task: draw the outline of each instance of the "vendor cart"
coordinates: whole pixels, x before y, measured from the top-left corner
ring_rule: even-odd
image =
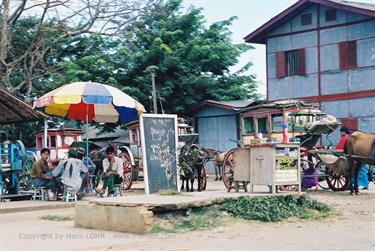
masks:
[[[297,101],[279,101],[281,102],[268,103],[247,109],[242,112],[243,116],[243,134],[241,147],[229,151],[226,155],[223,165],[223,179],[225,187],[230,191],[235,180],[235,169],[244,163],[243,154],[238,154],[239,149],[252,149],[260,145],[293,142],[299,145],[299,163],[301,178],[301,182],[311,179],[317,180],[318,185],[324,188],[329,188],[335,191],[346,190],[349,181],[347,177],[330,168],[316,155],[309,152],[310,150],[321,149],[327,149],[331,147],[332,143],[328,136],[341,124],[333,116],[327,115],[309,103]],[[278,190],[299,190],[299,185],[293,184],[280,184],[276,186]],[[255,168],[260,168],[259,163],[251,162],[249,157],[247,162],[250,172],[250,185],[251,183],[251,171]],[[318,146],[321,141],[322,135],[325,135],[327,142],[331,142],[326,146]],[[271,154],[267,154],[264,158],[270,158]],[[258,165],[254,168],[252,165]]]

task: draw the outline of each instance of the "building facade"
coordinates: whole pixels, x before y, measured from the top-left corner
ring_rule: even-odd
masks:
[[[241,109],[257,102],[249,101],[222,101],[206,100],[200,104],[188,111],[187,110],[187,115],[193,118],[195,130],[199,133],[199,144],[206,148],[214,149],[220,151],[227,151],[238,146],[237,139],[239,142],[241,133],[240,112]],[[210,161],[207,166],[207,171],[211,173],[215,172]]]
[[[296,3],[244,38],[246,42],[266,45],[267,68],[267,100],[272,101],[295,98],[316,102],[324,112],[331,114],[340,119],[343,124],[352,129],[358,129],[375,133],[375,4],[358,3],[340,0],[301,0]]]

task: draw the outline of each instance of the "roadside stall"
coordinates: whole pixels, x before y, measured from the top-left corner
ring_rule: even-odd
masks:
[[[228,191],[232,189],[238,191],[240,187],[247,191],[247,185],[265,185],[272,187],[271,191],[300,191],[301,184],[307,184],[310,179],[312,186],[318,185],[325,189],[329,188],[335,191],[345,190],[348,183],[348,178],[329,167],[318,156],[311,153],[311,149],[323,149],[330,146],[322,146],[318,143],[324,133],[329,142],[328,136],[339,126],[339,122],[332,115],[327,115],[310,103],[297,100],[286,100],[266,103],[245,108],[241,111],[242,117],[242,138],[241,147],[230,150],[226,155],[223,162],[223,182]]]
[[[16,200],[29,195],[20,194],[20,187],[28,185],[27,170],[31,168],[35,160],[33,153],[26,151],[23,143],[19,140],[11,141],[1,137],[0,142],[0,201],[7,199]],[[27,122],[46,119],[45,115],[37,111],[33,110],[31,106],[15,97],[5,91],[0,89],[0,124],[7,124]]]
[[[36,108],[50,115],[64,117],[76,120],[85,121],[86,127],[86,157],[89,157],[88,124],[94,121],[100,123],[119,123],[124,124],[138,119],[140,114],[145,112],[143,105],[125,93],[114,87],[94,82],[75,82],[60,87],[48,93],[37,99],[34,105]],[[124,176],[123,186],[127,186],[129,179],[131,180],[131,171]],[[124,170],[128,170],[128,163],[124,161]],[[103,154],[99,158],[104,159]]]

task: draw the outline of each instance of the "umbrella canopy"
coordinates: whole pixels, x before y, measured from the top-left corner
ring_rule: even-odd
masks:
[[[34,106],[44,111],[46,114],[59,116],[77,120],[115,123],[119,121],[124,123],[138,119],[138,114],[144,112],[145,112],[144,106],[128,95],[118,89],[111,86],[93,82],[77,82],[62,86],[44,95],[35,101]]]

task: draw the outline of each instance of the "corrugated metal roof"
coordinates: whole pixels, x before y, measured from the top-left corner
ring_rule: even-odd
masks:
[[[234,111],[238,111],[243,108],[248,106],[257,101],[247,101],[241,100],[223,101],[209,100],[205,100],[191,109],[184,113],[188,115],[191,114],[205,106],[212,106],[228,110]]]
[[[266,34],[281,25],[287,21],[299,12],[311,4],[318,4],[332,8],[340,9],[351,12],[369,16],[370,17],[375,17],[375,4],[355,2],[348,1],[342,0],[300,0],[279,14],[274,17],[251,33],[244,38],[245,42],[251,43],[266,44]]]
[[[15,97],[5,91],[0,89],[0,124],[6,124],[18,122],[23,122],[34,121],[43,119],[47,116],[40,112],[33,109],[30,105]]]
[[[215,103],[223,105],[230,106],[234,108],[241,108],[245,107],[254,102],[254,101],[235,100],[229,101],[221,101],[207,100],[207,102]]]
[[[367,3],[356,2],[341,0],[329,0],[332,2],[336,2],[336,3],[345,5],[357,8],[370,10],[375,11],[375,4]]]
[[[282,109],[294,107],[315,107],[315,105],[307,101],[301,100],[290,99],[286,99],[286,100],[273,101],[269,102],[264,102],[253,105],[251,105],[242,109],[241,112],[247,112],[245,111],[255,110],[261,108],[273,108]]]

